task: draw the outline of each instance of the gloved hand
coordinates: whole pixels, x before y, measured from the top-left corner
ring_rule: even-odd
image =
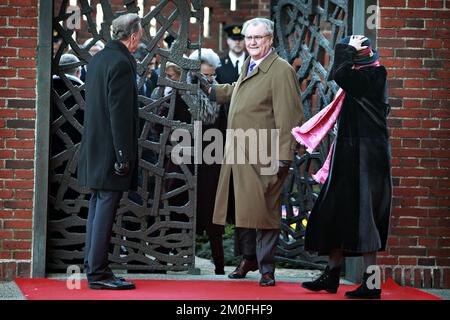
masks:
[[[127,162],[119,162],[121,163],[115,162],[114,166],[115,172],[116,175],[123,176],[127,175],[129,172],[129,163]]]
[[[286,177],[289,171],[289,169],[291,165],[291,161],[286,160],[283,160],[279,161],[279,168],[277,174],[278,178],[282,178]]]
[[[207,77],[202,74],[198,72],[192,72],[192,79],[195,84],[198,80],[198,82],[200,85],[200,89],[208,95],[210,94],[211,84]]]
[[[362,35],[352,35],[349,42],[349,45],[352,46],[358,51],[362,50],[367,48],[367,46],[362,46],[362,43],[366,41],[368,38]]]

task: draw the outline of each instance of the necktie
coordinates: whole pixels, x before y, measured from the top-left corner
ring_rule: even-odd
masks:
[[[239,60],[237,60],[235,65],[236,73],[240,74],[239,73]]]
[[[250,74],[253,70],[255,68],[256,64],[254,61],[252,61],[249,66],[248,74]]]

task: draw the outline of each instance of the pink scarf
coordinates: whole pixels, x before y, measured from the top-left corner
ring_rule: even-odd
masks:
[[[307,147],[306,151],[311,154],[325,137],[337,120],[346,94],[342,89],[339,89],[334,99],[331,103],[302,125],[302,126],[293,128],[291,132],[297,141],[301,144]],[[326,180],[328,176],[332,151],[334,146],[334,141],[330,147],[328,155],[321,169],[317,173],[312,175],[313,179],[319,183],[323,184]],[[366,65],[355,65],[355,69],[371,66],[380,66],[379,62],[377,61]]]

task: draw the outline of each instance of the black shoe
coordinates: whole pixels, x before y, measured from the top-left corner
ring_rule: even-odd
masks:
[[[275,279],[274,274],[273,272],[270,272],[262,274],[259,284],[259,285],[263,287],[268,286],[275,286]]]
[[[347,298],[354,299],[380,299],[381,297],[381,287],[380,289],[372,288],[374,289],[369,289],[367,285],[367,281],[368,279],[371,275],[365,272],[363,276],[362,282],[360,286],[356,289],[355,290],[346,292],[345,295]]]
[[[225,273],[225,271],[223,267],[221,268],[216,268],[215,270],[215,274],[218,275],[224,275]]]
[[[336,293],[339,286],[340,268],[335,268],[331,269],[327,266],[325,270],[319,278],[313,281],[307,282],[302,283],[302,287],[312,291],[319,291],[324,290],[330,293]]]
[[[254,271],[258,270],[258,264],[256,260],[251,260],[243,259],[240,263],[238,267],[231,273],[228,276],[229,278],[234,279],[240,279],[245,278],[246,274],[250,271]]]
[[[103,289],[108,290],[124,290],[135,289],[135,284],[131,282],[122,281],[115,277],[113,277],[108,279],[97,281],[89,282],[89,288],[95,290],[99,290]]]
[[[113,278],[115,278],[115,279],[123,282],[127,280],[123,277],[118,276],[114,275],[113,274]]]

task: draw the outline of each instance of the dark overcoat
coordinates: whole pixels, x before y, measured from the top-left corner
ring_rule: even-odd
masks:
[[[84,130],[80,150],[78,173],[78,180],[80,185],[93,189],[110,190],[122,190],[135,189],[137,185],[137,151],[139,128],[138,105],[138,95],[136,83],[136,63],[126,47],[119,41],[113,40],[108,42],[104,49],[95,55],[90,62],[86,79],[86,101]],[[116,175],[114,171],[114,162],[129,162],[130,168],[130,173],[124,176]]]
[[[353,68],[353,59],[357,51],[349,45],[337,44],[335,50],[335,60],[330,77],[347,93],[338,119],[338,130],[332,155],[329,175],[323,186],[310,215],[305,236],[305,249],[327,255],[331,249],[343,249],[346,255],[356,255],[385,249],[388,235],[391,207],[390,143],[386,121],[389,110],[386,87],[387,72],[383,66],[362,68],[358,70]]]

